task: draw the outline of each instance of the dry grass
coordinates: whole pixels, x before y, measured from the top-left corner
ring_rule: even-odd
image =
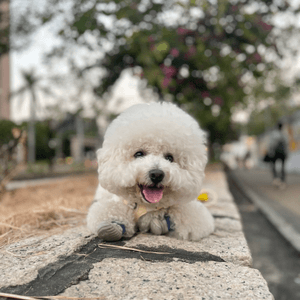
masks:
[[[0,204],[0,247],[7,244],[22,238],[48,232],[60,230],[70,227],[84,224],[87,211],[93,198],[98,181],[96,173],[95,174],[84,175],[65,178],[57,182],[33,187],[23,188],[7,192],[1,195]]]

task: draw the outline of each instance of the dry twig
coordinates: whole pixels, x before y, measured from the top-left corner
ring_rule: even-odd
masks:
[[[98,247],[103,248],[113,248],[117,249],[133,251],[138,252],[152,254],[170,254],[172,253],[164,252],[160,252],[150,251],[142,250],[134,248],[133,248],[122,246],[113,245],[109,244],[105,244],[101,243],[102,244],[98,244]]]
[[[5,293],[1,293],[0,291],[0,298],[3,297],[5,297],[9,299],[31,300],[44,300],[59,299],[63,299],[68,300],[68,299],[72,300],[74,299],[81,300],[79,299],[90,300],[103,300],[107,299],[103,296],[101,297],[86,297],[82,298],[78,297],[58,296],[37,296],[33,297],[20,295]]]

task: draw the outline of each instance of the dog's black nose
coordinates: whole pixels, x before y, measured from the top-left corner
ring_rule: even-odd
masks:
[[[149,171],[149,176],[151,180],[154,184],[160,183],[163,179],[165,175],[163,171],[159,169],[154,169]]]

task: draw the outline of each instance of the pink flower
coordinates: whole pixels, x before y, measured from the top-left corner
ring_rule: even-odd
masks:
[[[208,91],[203,91],[201,94],[202,97],[205,98],[210,96],[208,95],[210,95]]]
[[[148,38],[148,42],[153,43],[155,40],[153,36],[151,34]]]
[[[174,76],[175,74],[176,76],[177,70],[174,66],[170,65],[172,66],[170,66],[161,65],[161,67],[162,71],[167,78],[170,78]]]
[[[190,46],[186,54],[184,55],[185,59],[188,59],[196,54],[197,51],[195,46],[191,46],[191,48]]]
[[[214,104],[216,104],[220,106],[222,106],[224,101],[223,100],[221,97],[218,96],[214,98]]]
[[[234,5],[232,7],[232,11],[234,12],[238,10],[238,6]]]
[[[266,23],[261,20],[257,23],[266,31],[271,31],[273,28],[273,26]]]
[[[188,33],[190,32],[188,31],[190,30],[186,29],[180,27],[177,29],[177,33],[180,35],[184,35]]]
[[[171,78],[165,77],[162,82],[162,86],[163,88],[167,88],[169,85],[171,81]]]
[[[257,53],[254,54],[254,58],[257,62],[261,62],[261,56]]]
[[[180,52],[179,51],[178,49],[174,48],[172,48],[170,52],[170,54],[174,57],[178,57]]]

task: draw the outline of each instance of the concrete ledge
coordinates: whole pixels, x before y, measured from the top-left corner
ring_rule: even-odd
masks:
[[[87,298],[97,297],[101,299],[250,299],[273,299],[265,281],[259,271],[251,268],[252,258],[243,233],[239,214],[228,189],[224,173],[220,171],[208,172],[205,182],[205,188],[214,190],[218,195],[218,200],[207,204],[210,210],[215,217],[216,227],[215,233],[197,243],[177,240],[166,236],[155,236],[148,234],[139,234],[130,240],[104,244],[97,238],[91,237],[84,226],[66,231],[60,235],[27,239],[0,249],[0,292],[32,296],[47,296],[56,295]]]

